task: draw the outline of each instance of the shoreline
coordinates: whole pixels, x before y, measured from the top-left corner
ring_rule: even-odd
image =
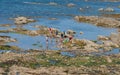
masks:
[[[0,3],[1,7],[0,12],[1,10],[0,19],[0,75],[120,75],[120,13],[119,15],[120,9],[120,3],[119,5],[120,0],[69,0],[71,1],[65,0],[24,0],[20,1],[16,0],[1,0]]]
[[[91,53],[94,52],[92,53],[96,52],[99,53],[101,49],[104,51],[110,51],[111,49],[120,48],[120,41],[119,36],[120,38],[120,34],[119,32],[117,33],[113,33],[109,36],[98,36],[98,39],[96,40],[78,39],[74,38],[71,43],[71,41],[67,41],[66,43],[61,43],[62,47],[68,49],[66,50],[57,50],[59,51],[52,50],[48,50],[50,49],[43,51],[35,50],[31,50],[25,53],[19,52],[22,49],[18,50],[19,53],[12,52],[8,51],[12,49],[16,50],[20,48],[9,46],[2,46],[1,49],[5,49],[6,51],[7,52],[0,53],[0,74],[13,74],[11,75],[20,74],[26,75],[33,74],[37,75],[41,74],[44,74],[49,75],[50,73],[53,74],[61,74],[65,75],[70,74],[70,75],[74,74],[93,75],[91,74],[97,75],[98,73],[96,72],[99,72],[99,74],[114,74],[119,75],[120,71],[119,72],[120,63],[119,59],[120,57],[120,53],[116,54],[104,55],[100,55],[98,56]],[[48,27],[36,25],[35,28],[38,28],[38,30],[28,30],[21,27],[30,22],[27,22],[27,18],[21,18],[26,20],[25,21],[20,19],[17,23],[21,25],[20,28],[13,28],[6,30],[1,30],[1,33],[11,33],[22,34],[33,37],[36,36],[43,35],[54,38],[55,39],[54,35],[50,36],[49,34]],[[5,44],[8,42],[15,42],[18,41],[13,38],[8,36],[1,36],[3,43],[1,44]],[[71,50],[73,53],[74,54],[74,52],[79,53],[74,56],[74,55],[70,55],[62,54],[62,52],[68,52],[68,54]],[[69,30],[66,32],[68,36],[73,35],[75,34],[75,32],[71,30]],[[54,32],[59,31],[59,37],[62,32],[55,28],[52,28]],[[7,25],[3,24],[2,26],[7,26],[9,27],[11,25],[5,24]],[[34,20],[30,19],[32,22],[34,22]],[[96,42],[98,42],[103,42],[100,44]],[[116,70],[114,73],[113,69]],[[55,71],[53,71],[49,70],[51,69]],[[56,33],[51,33],[54,34]],[[74,51],[77,50],[79,51]]]
[[[120,44],[119,46],[119,39],[120,41],[119,36],[119,29],[117,33],[111,33],[110,36],[103,36],[101,35],[97,37],[97,40],[93,40],[81,39],[77,39],[73,37],[72,41],[70,42],[68,41],[70,40],[68,40],[70,36],[74,36],[76,33],[76,32],[72,30],[68,30],[65,32],[65,36],[68,38],[64,38],[63,42],[64,41],[66,40],[66,43],[62,42],[62,48],[66,48],[71,50],[82,49],[84,50],[82,51],[87,51],[88,53],[91,52],[98,52],[100,51],[98,50],[103,48],[103,50],[109,51],[115,48],[119,48]],[[36,20],[24,17],[16,17],[18,18],[13,18],[15,25],[16,23],[16,28],[10,28],[6,30],[0,30],[0,33],[14,33],[18,34],[25,35],[33,37],[38,36],[46,36],[44,37],[48,36],[49,38],[52,37],[53,39],[57,39],[58,38],[59,40],[62,33],[61,31],[55,28],[51,28],[52,30],[52,35],[50,35],[49,28],[50,27],[40,25],[36,25],[33,27],[37,29],[35,30],[31,30],[23,28],[24,25],[32,22],[36,22],[34,21]],[[111,22],[110,24],[109,22],[114,19],[109,18],[105,18],[106,20],[104,21],[103,22],[104,18],[103,20],[104,17],[100,17],[100,18],[96,16],[78,16],[74,17],[76,19],[74,20],[85,22],[91,23],[95,24],[97,20],[98,24],[100,22],[102,22],[102,26],[104,27],[108,27],[109,29],[109,25],[111,27],[115,27],[116,29],[118,22],[120,25],[120,22],[117,21],[117,24],[113,25],[114,22],[116,22],[116,20]],[[10,38],[2,38],[2,35],[1,38],[1,42],[2,40],[1,44],[1,46],[3,41],[3,44],[9,42],[17,42],[17,39],[12,38],[8,36]],[[0,26],[5,27],[9,27],[12,25],[8,24],[3,24]],[[58,33],[57,37],[56,35],[56,30]],[[84,32],[80,32],[80,35],[84,34],[82,33]],[[101,44],[99,44],[96,42],[101,42]],[[11,49],[13,48],[10,48],[7,50]],[[81,19],[84,18],[84,20]],[[107,19],[109,21],[106,21]],[[98,26],[97,23],[96,25]],[[37,44],[32,44],[35,45]],[[3,49],[5,49],[4,47]],[[112,25],[114,26],[111,26]],[[9,40],[6,40],[7,39]],[[5,45],[4,46],[5,48]],[[1,48],[2,50],[2,47]]]
[[[99,71],[99,74],[111,74],[119,75],[120,71],[119,72],[120,67],[119,63],[120,53],[118,54],[106,56],[95,56],[87,55],[83,56],[81,55],[76,57],[72,57],[64,56],[60,55],[60,51],[45,51],[45,55],[42,54],[44,53],[38,52],[33,52],[25,54],[8,53],[0,54],[0,61],[1,59],[0,66],[0,74],[10,74],[14,75],[19,72],[20,75],[22,74],[23,75],[35,74],[35,75],[39,74],[43,74],[43,73],[47,75],[54,74],[65,74],[63,75],[72,74],[82,74],[93,75],[91,74],[97,75],[98,73],[95,71]],[[115,73],[114,71],[115,69]],[[113,68],[110,68],[111,67]]]

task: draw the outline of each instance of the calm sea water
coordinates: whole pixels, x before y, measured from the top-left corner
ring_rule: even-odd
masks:
[[[115,29],[98,27],[94,26],[90,24],[83,23],[79,23],[75,21],[74,21],[73,17],[76,15],[99,15],[103,14],[97,10],[100,8],[105,8],[110,7],[115,9],[115,12],[108,12],[111,13],[119,13],[120,11],[120,10],[118,7],[120,4],[120,2],[102,2],[99,0],[91,0],[87,2],[86,2],[83,0],[0,0],[0,24],[10,24],[14,25],[11,27],[16,27],[13,21],[9,20],[9,18],[11,18],[19,16],[25,16],[33,18],[37,20],[37,22],[29,24],[25,26],[24,27],[24,28],[32,30],[34,30],[35,29],[31,26],[38,25],[44,25],[50,27],[54,27],[60,30],[61,31],[65,31],[69,29],[71,29],[77,32],[77,33],[75,36],[75,38],[84,39],[95,40],[97,39],[97,35],[104,35],[108,36],[111,32],[116,32],[116,30]],[[17,43],[8,43],[11,45],[15,45],[20,47],[24,49],[44,49],[46,48],[45,41],[45,37],[43,36],[32,37],[18,34],[4,33],[0,33],[0,35],[8,35],[19,40],[18,41]],[[67,7],[67,3],[68,4],[71,3],[75,4],[75,6],[73,7]],[[51,5],[48,3],[53,2],[58,4],[56,5]],[[47,18],[57,18],[57,20],[50,20]],[[50,49],[56,49],[55,46],[51,46]],[[85,34],[81,35],[79,34],[80,30],[81,31]],[[36,42],[39,46],[33,46]],[[1,27],[0,27],[1,30],[7,28]],[[81,8],[85,11],[80,11],[80,9]],[[54,45],[55,45],[55,43],[51,44]],[[41,46],[42,48],[39,47]],[[41,18],[38,18],[39,17]]]
[[[99,14],[98,9],[102,7],[102,8],[111,7],[115,9],[115,13],[118,12],[120,12],[120,9],[118,8],[117,8],[120,4],[120,2],[100,2],[100,0],[90,0],[87,2],[86,2],[83,0],[0,0],[0,18],[4,18],[15,17],[20,15],[27,16],[36,16],[51,17],[57,17],[61,18],[60,17],[64,18],[65,16],[62,15],[72,15],[70,14],[75,15],[100,15],[100,12]],[[76,5],[75,7],[69,8],[65,6],[69,3],[72,3]],[[49,2],[54,2],[58,4],[59,5],[53,6],[55,5],[49,5]],[[84,11],[82,12],[78,9],[80,8],[84,8]]]

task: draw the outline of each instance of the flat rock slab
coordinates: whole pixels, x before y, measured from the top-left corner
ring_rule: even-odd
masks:
[[[94,25],[103,27],[112,28],[120,28],[120,21],[116,20],[112,18],[101,17],[95,16],[76,16],[73,18],[79,22],[82,22],[94,24]]]

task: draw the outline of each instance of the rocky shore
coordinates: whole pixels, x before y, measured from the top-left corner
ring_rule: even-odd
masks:
[[[120,34],[119,32],[117,33],[111,33],[111,35],[109,36],[101,36],[103,35],[98,36],[98,40],[94,40],[80,39],[73,38],[70,42],[68,37],[73,36],[77,33],[75,31],[71,30],[67,30],[64,35],[65,36],[67,37],[63,39],[63,41],[59,47],[62,48],[69,50],[76,50],[80,49],[83,52],[90,53],[95,52],[99,52],[101,50],[105,51],[109,51],[115,48],[119,48],[120,46],[120,41],[119,36],[120,38]],[[61,34],[63,34],[63,32],[60,32],[58,29],[54,28],[50,28],[52,29],[52,33],[50,36],[50,32],[48,27],[40,25],[36,25],[33,27],[38,29],[36,30],[30,30],[26,29],[21,26],[22,27],[12,28],[11,28],[7,30],[0,30],[0,33],[11,33],[22,34],[30,36],[37,36],[42,35],[54,38],[55,40],[57,38],[61,39]],[[98,26],[109,27],[114,27],[119,28],[120,23],[119,21],[112,18],[101,17],[95,16],[76,16],[75,19],[76,20],[80,22],[85,22],[94,24]],[[10,50],[7,48],[3,48],[5,47],[7,46],[2,47],[4,44],[2,43],[10,42],[15,42],[18,40],[14,39],[13,39],[8,36],[0,36],[0,38],[2,45],[1,43],[1,49],[6,49]],[[19,17],[17,18],[16,17],[14,22],[16,22],[16,18],[17,19],[21,19],[17,21],[19,22],[17,23],[19,23],[20,20],[20,22],[21,25],[25,24],[23,20],[29,20],[25,17]],[[15,24],[18,26],[19,24]],[[56,36],[56,32],[58,33]],[[12,46],[8,47],[11,49],[10,47]],[[33,18],[32,20],[34,21]],[[102,43],[97,43],[100,42]],[[28,23],[27,21],[26,23]]]
[[[46,0],[10,0],[1,0],[0,3],[1,7],[0,12],[1,10],[0,17],[0,75],[120,75],[120,13],[119,15],[120,9],[120,3],[119,5],[120,0]]]
[[[78,50],[78,49],[82,51],[83,52],[89,53],[94,52],[98,52],[102,50],[105,51],[109,51],[115,48],[119,48],[120,46],[120,41],[119,36],[120,38],[120,34],[119,32],[117,33],[111,33],[111,35],[109,36],[101,36],[103,35],[98,36],[98,40],[94,40],[80,39],[73,38],[70,42],[68,37],[73,36],[75,35],[75,31],[69,30],[68,29],[66,33],[67,34],[63,35],[67,37],[62,39],[64,40],[61,42],[61,46],[58,47],[61,48],[69,50]],[[15,28],[1,31],[1,33],[6,32],[13,33],[22,34],[30,36],[37,36],[42,35],[54,38],[54,39],[61,39],[61,34],[63,33],[58,30],[59,29],[52,28],[52,35],[50,35],[49,28],[47,27],[37,25],[33,27],[38,28],[38,30],[29,30],[22,28]],[[9,40],[7,36],[6,38],[1,36],[1,42],[3,39],[3,42],[14,42],[17,40],[12,39],[11,40],[9,36]],[[56,30],[58,33],[58,35],[56,35]],[[102,43],[97,43],[100,42]],[[59,41],[61,40],[57,40]]]
[[[120,14],[103,14],[102,16],[110,18],[113,18],[119,21],[120,21]]]
[[[0,36],[0,45],[3,44],[10,42],[16,42],[17,40],[12,38],[8,36]]]
[[[79,22],[82,22],[89,23],[93,24],[97,26],[105,27],[109,28],[107,27],[114,28],[120,28],[120,21],[117,20],[113,18],[102,17],[96,16],[75,16],[74,19]]]
[[[56,50],[33,50],[33,49],[25,51],[16,46],[5,45],[7,44],[5,43],[11,42],[15,42],[18,40],[14,38],[12,38],[9,36],[0,36],[0,48],[1,50],[5,50],[8,52],[1,52],[0,55],[0,75],[119,75],[120,71],[120,54],[104,55],[104,52],[107,52],[116,48],[120,48],[120,34],[119,29],[117,33],[112,33],[108,36],[104,36],[100,35],[97,37],[97,40],[79,39],[73,38],[70,41],[69,38],[71,36],[75,37],[74,36],[76,33],[77,32],[72,30],[68,29],[70,30],[66,30],[65,34],[64,34],[65,38],[62,38],[63,40],[61,43],[60,50],[54,51]],[[23,25],[30,23],[30,21],[28,22],[27,23],[28,19],[29,18],[23,17],[14,18],[14,22],[16,26],[16,28],[11,28],[4,30],[0,30],[0,33],[8,33],[23,34],[25,35],[34,37],[39,35],[49,37],[55,39],[61,39],[61,35],[63,32],[55,28],[50,28],[45,26],[39,25],[34,25],[33,27],[38,29],[34,30],[31,30],[23,28]],[[76,20],[80,22],[84,22],[94,24],[97,26],[108,27],[120,28],[120,23],[118,20],[104,17],[92,16],[76,16],[75,19]],[[9,24],[2,24],[1,26],[9,27],[11,25]],[[65,52],[66,52],[72,55],[67,55],[61,54]],[[34,22],[33,18],[32,20],[31,18],[31,22],[33,22]],[[99,53],[99,55],[93,54],[95,53]],[[80,32],[80,36],[81,35],[84,33]],[[52,33],[51,34],[50,29],[52,29]],[[11,50],[16,50],[14,51],[9,51]],[[57,31],[57,36],[56,34]]]
[[[31,53],[29,50],[29,53],[25,54],[10,53],[6,53],[0,54],[0,75],[6,75],[4,74],[11,75],[44,75],[77,75],[119,75],[120,71],[120,54],[105,56],[99,56],[87,55],[85,56],[81,55],[74,57],[63,56],[59,53],[61,53],[61,51],[46,51],[44,52],[45,54],[43,55],[42,51],[36,51],[38,52],[32,51]]]
[[[34,19],[30,19],[26,17],[18,17],[13,19],[15,24],[19,25],[26,24],[31,22],[35,22],[35,20]]]

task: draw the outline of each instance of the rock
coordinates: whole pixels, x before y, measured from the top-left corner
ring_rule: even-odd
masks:
[[[57,18],[49,18],[49,20],[57,20]]]
[[[103,8],[99,8],[98,11],[103,12],[114,12],[114,9],[109,7],[105,9]]]
[[[21,73],[19,74],[22,75],[31,75],[27,73],[33,69],[29,69],[24,67],[20,67],[13,65],[15,66],[10,67],[10,71],[9,69],[10,73],[9,71],[8,75],[16,75],[17,72]]]
[[[82,40],[90,47],[98,47],[99,45],[89,40],[84,40],[86,39]]]
[[[100,65],[99,70],[100,71],[102,71],[100,72],[107,74],[105,73],[109,73],[109,70],[108,70],[106,65]]]
[[[15,39],[10,38],[10,41],[13,42],[17,42],[17,40]]]
[[[100,65],[100,67],[106,68],[106,65]]]
[[[120,42],[120,37],[119,39],[120,35],[116,33],[111,33],[110,38],[111,41],[117,44],[119,44]]]
[[[67,30],[67,34],[75,34],[76,32],[72,30]]]
[[[104,10],[104,8],[99,8],[98,11],[103,12]]]
[[[119,21],[115,19],[105,17],[91,16],[75,16],[74,19],[79,22],[83,22],[90,23],[97,26],[105,27],[109,28],[107,27],[111,28],[115,27],[113,28],[119,28],[120,26],[120,21]]]
[[[111,41],[103,41],[103,46],[106,47],[120,47],[115,43],[114,43]]]
[[[100,36],[99,34],[98,39],[99,40],[109,40],[109,38],[105,36]]]
[[[84,40],[86,39],[82,40],[87,44],[84,46],[84,50],[85,50],[89,53],[94,52],[98,52],[99,45],[89,40]]]
[[[7,42],[5,43],[10,42],[16,42],[17,40],[12,38],[8,36],[0,36],[0,41],[3,42]]]
[[[76,4],[70,3],[66,5],[69,7],[74,7],[75,5]]]
[[[74,19],[78,21],[80,21],[80,20],[79,16],[75,16]]]
[[[114,9],[109,7],[104,10],[106,12],[114,12]]]
[[[28,22],[27,23],[27,18],[25,17],[17,17],[19,18],[15,18],[15,24],[19,24],[17,25],[23,24],[27,24]]]
[[[32,35],[38,35],[39,33],[37,31],[33,30],[29,32],[31,36]]]
[[[27,19],[28,22],[35,22],[35,20],[33,19]]]
[[[120,21],[120,14],[108,14],[110,13],[106,14],[108,13],[101,15],[109,18],[112,18],[117,20]]]
[[[83,32],[80,32],[80,34],[83,34]]]
[[[12,25],[8,24],[1,24],[0,26],[3,27],[10,27]]]
[[[110,47],[103,47],[103,48],[105,52],[108,51],[112,50],[114,48]]]
[[[30,23],[28,22],[35,22],[35,20],[26,18],[27,17],[18,17],[14,19],[16,21],[14,23],[18,25]]]
[[[22,3],[29,4],[40,4],[42,3],[36,2],[24,2]]]
[[[58,4],[54,2],[50,2],[49,5],[54,5],[54,6],[58,5]]]
[[[109,56],[104,57],[106,58],[106,60],[108,63],[112,63],[112,61]]]
[[[0,75],[4,73],[5,73],[4,69],[0,68]]]
[[[40,25],[36,25],[33,27],[45,30],[48,29],[46,26]]]

